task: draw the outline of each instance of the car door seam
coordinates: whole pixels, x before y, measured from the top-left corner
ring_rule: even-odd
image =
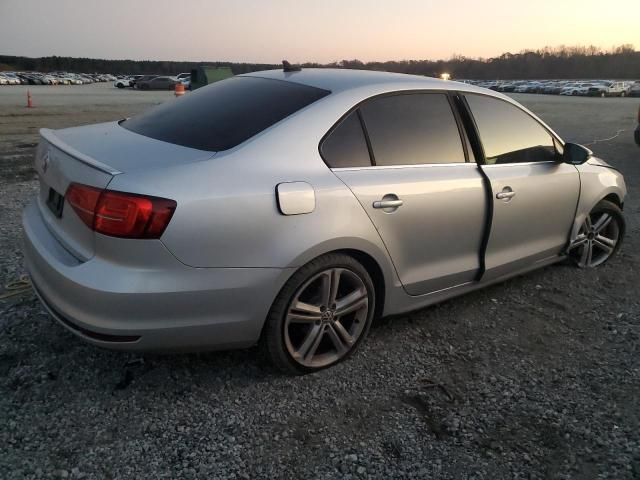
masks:
[[[456,92],[456,103],[474,154],[476,164],[479,172],[483,179],[486,203],[486,215],[485,226],[478,253],[479,257],[479,268],[476,281],[480,282],[486,271],[486,255],[493,223],[494,210],[493,197],[493,191],[490,179],[481,166],[486,163],[484,149],[480,138],[478,129],[468,104],[464,96],[460,92]]]

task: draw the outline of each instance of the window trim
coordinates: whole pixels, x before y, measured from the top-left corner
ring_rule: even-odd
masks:
[[[456,109],[450,98],[451,94],[458,93],[454,90],[444,89],[411,89],[386,92],[374,95],[360,101],[348,109],[327,131],[321,138],[318,144],[318,153],[325,164],[331,171],[343,171],[367,169],[406,168],[430,166],[457,166],[470,164],[476,166],[476,162],[470,162],[465,146],[465,140],[460,131],[461,126],[457,117]],[[322,146],[326,140],[331,134],[353,111],[357,110],[364,136],[367,143],[367,147],[370,148],[370,140],[364,119],[360,111],[360,106],[366,102],[377,98],[413,94],[444,94],[448,102],[455,122],[457,126],[463,154],[465,158],[465,162],[454,162],[437,164],[433,163],[392,165],[386,166],[376,165],[372,147],[369,151],[371,166],[361,167],[331,167],[322,153]]]
[[[476,120],[472,110],[466,99],[466,95],[477,95],[491,98],[495,100],[503,102],[515,108],[525,114],[546,131],[554,142],[557,142],[564,148],[565,142],[538,119],[518,104],[499,97],[481,92],[457,91],[467,115],[471,121],[471,125],[474,131],[474,136],[480,148],[482,155],[480,159],[476,159],[477,164],[484,167],[507,166],[530,165],[536,165],[550,163],[558,164],[563,162],[561,159],[555,160],[546,160],[538,162],[515,162],[496,164],[487,164],[485,150]],[[554,148],[558,154],[557,148],[554,143]]]
[[[450,163],[441,163],[419,164],[386,165],[381,166],[357,167],[336,167],[334,168],[330,167],[332,171],[345,171],[368,170],[378,170],[399,169],[418,168],[441,167],[467,166],[476,168],[478,164],[471,162],[454,162]]]

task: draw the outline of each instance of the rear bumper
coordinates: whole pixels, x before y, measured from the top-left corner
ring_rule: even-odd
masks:
[[[265,319],[277,293],[292,272],[288,269],[262,268],[194,268],[186,266],[174,258],[158,240],[128,242],[132,250],[143,249],[137,256],[145,264],[132,264],[96,255],[88,261],[81,262],[70,254],[51,233],[42,218],[37,205],[33,204],[25,209],[23,216],[23,248],[26,265],[38,296],[55,319],[73,333],[92,344],[114,349],[137,351],[175,351],[221,349],[247,347],[257,342]]]

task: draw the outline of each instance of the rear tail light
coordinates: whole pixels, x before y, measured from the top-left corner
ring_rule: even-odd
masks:
[[[94,231],[106,235],[127,238],[143,238],[150,239],[159,238],[166,228],[176,208],[176,202],[168,199],[99,189],[81,184],[71,183],[64,197],[85,224]]]

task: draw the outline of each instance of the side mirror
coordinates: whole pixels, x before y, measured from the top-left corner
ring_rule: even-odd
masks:
[[[564,144],[563,162],[574,165],[580,165],[584,163],[592,156],[593,152],[587,148],[581,145],[577,144],[569,143]]]

